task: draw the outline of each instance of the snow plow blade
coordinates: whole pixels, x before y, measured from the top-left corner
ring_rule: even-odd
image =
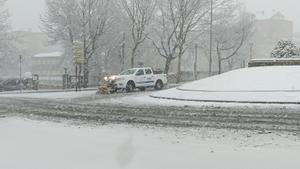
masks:
[[[104,95],[108,95],[114,93],[114,91],[112,87],[108,85],[101,85],[100,87],[99,85],[98,92],[98,93]]]

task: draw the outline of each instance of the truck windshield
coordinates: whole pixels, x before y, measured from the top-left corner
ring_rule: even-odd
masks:
[[[131,69],[123,71],[120,75],[133,75],[136,71],[136,69]]]

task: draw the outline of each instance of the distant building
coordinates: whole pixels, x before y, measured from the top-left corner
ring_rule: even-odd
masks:
[[[300,47],[300,32],[295,32],[293,38],[293,42],[297,45],[295,46]]]
[[[55,44],[50,43],[50,40],[46,34],[41,32],[21,31],[13,31],[15,32],[11,32],[11,34],[14,38],[13,44],[16,49],[16,53],[19,55],[22,55],[23,59],[23,67],[24,71],[30,71],[32,66],[32,60],[31,62],[32,57],[40,53],[49,53],[55,51],[63,51],[62,47],[58,44],[54,45]]]
[[[282,13],[278,12],[269,19],[259,20],[256,21],[255,26],[255,32],[252,37],[250,41],[252,43],[248,45],[252,47],[253,51],[252,52],[252,59],[269,58],[272,56],[270,54],[272,50],[275,47],[278,41],[283,39],[286,40],[292,40],[294,31],[293,28],[293,22],[285,19],[284,15]]]
[[[25,53],[24,55],[28,55],[31,56],[44,52],[48,52],[50,44],[49,43],[49,39],[46,34],[40,32],[14,31],[16,32],[12,32],[12,34],[16,39],[14,44],[18,50]]]
[[[33,74],[39,74],[40,84],[44,85],[48,85],[61,86],[62,84],[62,76],[64,72],[64,70],[61,65],[63,58],[63,53],[61,52],[55,52],[51,53],[43,53],[35,55],[32,58],[32,70],[31,70]]]

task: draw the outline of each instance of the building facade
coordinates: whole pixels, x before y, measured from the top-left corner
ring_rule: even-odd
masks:
[[[40,84],[42,85],[49,86],[61,86],[62,84],[62,75],[64,74],[64,70],[62,67],[63,53],[61,52],[55,52],[51,53],[44,53],[38,54],[32,57],[32,73],[35,74],[39,75]]]
[[[285,19],[285,16],[279,12],[268,19],[261,20],[257,20],[255,24],[255,31],[250,41],[249,45],[252,49],[252,59],[270,58],[271,56],[271,52],[273,49],[277,44],[279,40],[292,40],[294,35],[293,22]]]

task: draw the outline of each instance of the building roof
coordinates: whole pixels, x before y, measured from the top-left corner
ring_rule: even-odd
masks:
[[[276,20],[285,20],[285,16],[280,12],[277,12],[276,14],[271,17],[271,19]]]
[[[41,53],[34,56],[33,57],[37,58],[52,57],[62,57],[63,53],[61,52],[53,52],[51,53]]]

